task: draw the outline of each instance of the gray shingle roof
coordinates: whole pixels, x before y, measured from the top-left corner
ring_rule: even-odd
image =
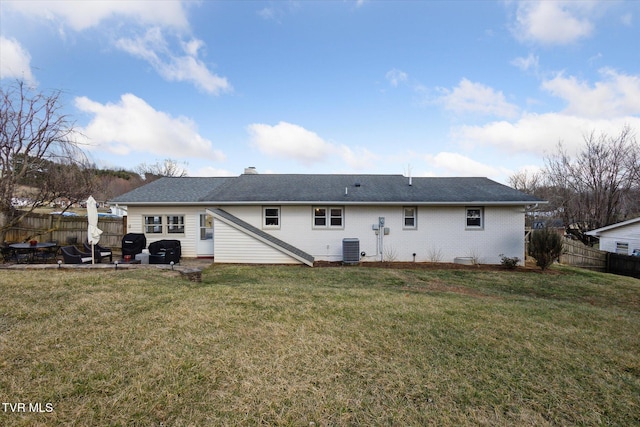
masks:
[[[211,191],[232,178],[222,177],[163,177],[115,198],[110,202],[122,204],[139,203],[194,203],[199,201]]]
[[[114,202],[121,203],[181,203],[192,202],[225,204],[242,203],[313,203],[317,202],[346,204],[355,203],[418,203],[422,204],[473,203],[490,203],[525,204],[542,202],[542,200],[486,178],[469,178],[465,177],[447,178],[415,177],[409,186],[409,178],[399,175],[353,175],[267,174],[262,175],[246,174],[238,177],[228,178],[163,178],[117,198]]]

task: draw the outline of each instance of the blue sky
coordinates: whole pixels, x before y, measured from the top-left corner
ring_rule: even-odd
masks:
[[[514,172],[539,169],[561,140],[570,153],[581,146],[584,136],[590,132],[616,134],[627,124],[640,133],[640,2],[634,1],[181,1],[1,1],[0,76],[4,86],[21,77],[39,90],[62,89],[65,112],[74,119],[91,160],[101,167],[132,169],[142,163],[152,164],[170,157],[186,167],[190,176],[237,175],[250,165],[262,173],[384,173],[420,176],[485,176],[505,183]]]

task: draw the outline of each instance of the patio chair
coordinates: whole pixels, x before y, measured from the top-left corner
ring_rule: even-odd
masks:
[[[16,253],[14,249],[5,244],[0,248],[4,263],[17,262],[17,258]]]
[[[63,246],[61,250],[65,265],[66,264],[84,264],[91,263],[92,261],[91,253],[86,253],[79,250],[74,246]]]
[[[27,263],[31,261],[31,255],[30,251],[22,249],[16,249],[11,247],[6,243],[1,246],[3,261],[5,263]]]
[[[180,263],[181,253],[181,244],[179,240],[161,240],[149,244],[149,264],[169,264],[173,261],[175,263]]]
[[[43,262],[56,262],[58,258],[58,254],[60,250],[60,246],[55,242],[51,242],[56,244],[51,247],[41,249],[36,252],[36,260]]]
[[[94,257],[97,262],[101,263],[103,259],[108,257],[110,262],[112,262],[112,250],[109,248],[101,246],[98,244],[94,244]],[[85,241],[84,245],[85,251],[91,253],[91,244]]]

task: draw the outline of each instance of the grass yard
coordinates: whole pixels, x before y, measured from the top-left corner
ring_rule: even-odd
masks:
[[[405,269],[218,266],[204,270],[202,283],[185,282],[168,272],[141,269],[126,271],[0,271],[0,426],[103,425],[152,426],[271,425],[311,426],[340,425],[624,425],[640,424],[640,280],[562,268],[544,274],[532,272]]]

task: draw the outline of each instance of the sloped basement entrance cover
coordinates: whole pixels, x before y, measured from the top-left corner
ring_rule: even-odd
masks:
[[[207,213],[211,214],[215,220],[220,221],[230,234],[236,233],[236,237],[226,242],[221,233],[221,227],[216,229],[216,241],[215,259],[223,262],[254,263],[274,263],[303,263],[312,267],[315,260],[313,256],[249,224],[237,217],[219,208],[207,209]],[[248,245],[242,245],[243,238]]]

